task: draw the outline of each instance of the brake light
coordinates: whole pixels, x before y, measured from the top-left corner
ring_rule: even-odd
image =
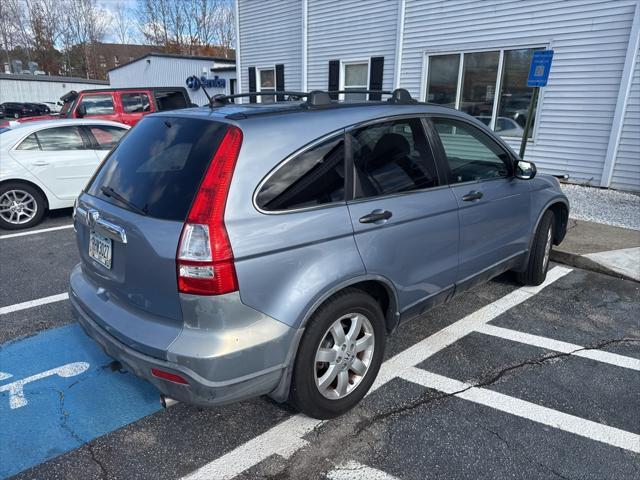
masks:
[[[200,185],[183,228],[176,260],[179,292],[200,295],[219,295],[239,290],[235,269],[233,254],[224,222],[225,207],[231,181],[242,141],[242,133],[240,129],[231,125],[226,132],[216,152]]]

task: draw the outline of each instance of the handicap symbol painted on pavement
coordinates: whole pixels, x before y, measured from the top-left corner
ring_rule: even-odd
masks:
[[[9,404],[11,409],[14,409],[26,406],[28,402],[24,395],[24,386],[29,383],[49,376],[56,375],[66,378],[81,374],[89,368],[89,364],[85,362],[74,362],[36,374],[21,380],[15,381],[5,385],[0,385],[0,392],[9,391]],[[0,381],[13,375],[0,372]]]
[[[6,478],[83,445],[97,437],[118,429],[160,410],[157,390],[150,384],[127,372],[115,371],[110,368],[112,361],[93,341],[88,338],[77,324],[73,324],[0,346],[0,470],[0,478]]]

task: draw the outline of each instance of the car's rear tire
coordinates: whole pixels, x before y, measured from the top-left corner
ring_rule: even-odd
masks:
[[[555,221],[554,214],[550,209],[544,214],[536,231],[528,262],[526,269],[522,272],[517,273],[517,280],[524,285],[531,285],[536,286],[542,284],[546,278],[555,231]]]
[[[289,401],[296,408],[309,416],[320,419],[334,418],[353,408],[365,395],[370,388],[378,373],[382,361],[386,339],[386,331],[383,313],[378,303],[370,296],[357,288],[350,288],[336,294],[314,312],[302,337],[293,372]]]
[[[45,199],[41,192],[36,188],[28,184],[19,182],[8,182],[0,185],[0,228],[10,230],[14,230],[28,228],[38,224],[42,219],[45,213],[47,204]]]

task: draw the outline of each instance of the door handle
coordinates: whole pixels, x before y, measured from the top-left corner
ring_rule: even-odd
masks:
[[[49,165],[49,162],[43,161],[38,161],[33,163],[34,166],[45,166]]]
[[[361,223],[376,223],[380,222],[383,223],[392,217],[392,212],[380,209],[376,209],[370,213],[360,218],[359,221]]]
[[[472,201],[481,199],[483,197],[483,193],[481,192],[476,191],[472,191],[462,197],[463,202],[464,201]]]

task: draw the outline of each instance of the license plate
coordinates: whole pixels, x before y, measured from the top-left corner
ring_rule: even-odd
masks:
[[[89,247],[89,256],[96,261],[108,269],[111,269],[112,259],[112,240],[92,231],[90,232]]]

